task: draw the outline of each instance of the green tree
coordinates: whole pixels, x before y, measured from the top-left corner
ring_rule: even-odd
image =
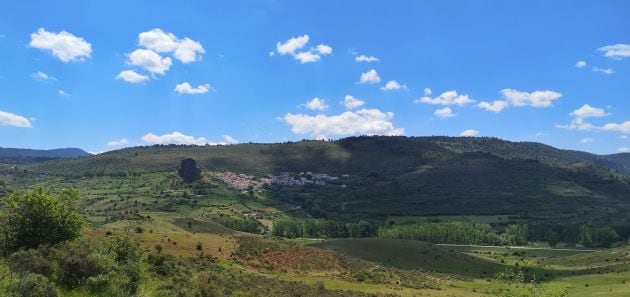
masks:
[[[3,252],[7,254],[18,249],[27,249],[36,248],[41,245],[52,245],[79,237],[84,222],[77,210],[76,205],[78,193],[72,190],[65,190],[58,194],[53,193],[50,189],[45,189],[41,186],[32,190],[12,192],[5,200],[5,212],[0,219],[0,237],[4,241]]]
[[[500,236],[503,243],[507,245],[523,245],[527,244],[527,239],[529,231],[528,230],[528,225],[524,224],[509,224],[504,233]]]
[[[178,174],[185,182],[190,183],[201,178],[201,170],[198,168],[195,160],[191,158],[187,158],[183,160],[182,160],[180,164],[180,167],[178,171]]]

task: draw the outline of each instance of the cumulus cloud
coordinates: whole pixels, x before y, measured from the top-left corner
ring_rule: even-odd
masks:
[[[43,81],[57,81],[57,78],[56,78],[45,73],[41,71],[34,72],[36,73],[31,74],[31,76],[34,80]]]
[[[187,64],[198,60],[198,55],[205,53],[203,46],[198,42],[188,38],[185,38],[179,42],[178,46],[173,54],[174,57],[183,63]]]
[[[368,63],[375,62],[380,62],[380,61],[377,57],[371,56],[367,56],[363,54],[360,55],[355,57],[355,62],[359,63],[364,62]]]
[[[398,82],[395,80],[389,80],[382,88],[381,86],[381,90],[383,90],[387,91],[392,90],[407,89],[407,87],[406,85],[402,85]]]
[[[611,68],[606,68],[594,67],[591,69],[595,72],[601,73],[605,74],[610,75],[615,73],[613,69]]]
[[[591,143],[595,141],[593,138],[588,137],[586,138],[582,138],[580,141],[580,143],[585,144]]]
[[[59,91],[58,89],[58,95],[63,96],[61,97],[66,97],[70,96],[70,94],[66,92],[65,91],[60,89]]]
[[[302,64],[316,62],[320,60],[322,56],[331,55],[334,49],[330,46],[325,44],[320,44],[314,47],[307,50],[301,50],[306,46],[310,39],[309,35],[305,34],[304,35],[296,37],[291,38],[283,42],[276,42],[276,50],[278,54],[283,55],[291,55]],[[273,52],[269,52],[269,56],[274,56]]]
[[[210,91],[212,88],[209,84],[205,84],[197,86],[196,88],[191,86],[188,82],[184,82],[180,84],[177,84],[174,90],[176,92],[180,94],[204,94]]]
[[[610,58],[615,59],[619,59],[626,58],[630,57],[630,44],[617,44],[613,45],[609,45],[599,48],[598,51],[604,52],[604,56]]]
[[[475,136],[479,134],[479,131],[477,130],[471,129],[467,129],[460,133],[460,136],[467,137],[471,137]]]
[[[584,104],[583,106],[568,114],[575,117],[569,124],[563,125],[556,125],[557,128],[560,128],[572,130],[595,130],[599,128],[592,124],[585,121],[586,118],[593,118],[602,117],[610,115],[603,110],[605,109],[593,107],[588,104]]]
[[[364,105],[365,102],[364,101],[360,99],[350,95],[346,95],[344,98],[344,102],[343,103],[346,109],[351,110],[359,107],[363,105]]]
[[[430,96],[432,93],[432,89],[430,88],[424,88],[423,93],[424,96]]]
[[[619,132],[625,134],[630,134],[630,121],[626,121],[621,123],[607,123],[601,126],[595,125],[586,121],[585,118],[596,118],[610,115],[602,109],[593,107],[587,104],[586,104],[570,113],[575,118],[568,124],[555,126],[558,128],[573,130],[598,131]]]
[[[173,33],[168,33],[158,28],[155,28],[148,31],[140,33],[138,37],[138,43],[140,46],[158,53],[168,53],[173,52],[173,56],[184,64],[190,63],[200,59],[201,55],[205,53],[205,50],[200,42],[191,39],[187,37],[180,39],[176,37]]]
[[[299,60],[301,64],[307,63],[316,62],[321,59],[320,55],[314,53],[309,51],[305,51],[307,52],[301,52],[294,55],[295,59]]]
[[[322,111],[326,110],[329,106],[326,104],[325,100],[316,97],[311,100],[305,103],[304,106],[309,109],[314,110]]]
[[[425,95],[429,90],[429,94],[415,100],[416,103],[422,103],[434,105],[446,105],[444,106],[454,105],[463,106],[467,104],[475,102],[469,96],[464,94],[460,95],[455,91],[449,91],[445,92],[434,98],[430,97],[430,89],[425,89]]]
[[[149,133],[143,136],[141,139],[144,143],[151,144],[172,144],[195,145],[221,145],[234,144],[239,142],[232,137],[228,135],[222,135],[223,141],[214,142],[208,140],[204,137],[197,137],[186,135],[180,132],[175,131],[169,134],[160,135],[156,135],[152,133]]]
[[[498,113],[510,106],[518,107],[529,106],[540,108],[544,108],[552,106],[554,101],[559,99],[562,95],[561,93],[547,90],[543,91],[525,92],[512,89],[504,89],[499,92],[502,95],[503,99],[490,102],[488,101],[482,101],[476,106],[490,112]]]
[[[172,64],[172,61],[170,57],[162,57],[157,53],[151,50],[145,49],[138,49],[127,55],[128,61],[126,62],[130,65],[141,67],[152,73],[157,74],[163,74],[167,72]]]
[[[128,140],[125,138],[121,138],[123,139],[115,140],[107,142],[107,146],[125,146],[129,144]]]
[[[383,112],[377,109],[362,109],[355,111],[347,111],[337,115],[319,115],[313,116],[302,114],[294,114],[288,113],[282,119],[291,126],[291,131],[296,134],[308,134],[317,139],[325,139],[331,136],[366,135],[387,135],[391,136],[404,134],[404,128],[395,128],[392,122],[394,114],[390,112]]]
[[[315,51],[316,51],[321,55],[327,55],[332,54],[333,50],[329,45],[324,44],[320,44],[315,47]]]
[[[291,38],[284,42],[277,42],[276,47],[277,52],[281,55],[291,54],[291,55],[295,54],[297,50],[301,49],[308,43],[310,39],[309,35],[305,35],[300,36]]]
[[[24,128],[28,128],[32,127],[31,122],[25,117],[11,113],[2,111],[0,111],[0,126],[10,126]]]
[[[239,143],[239,141],[231,136],[229,135],[222,135],[222,137],[225,143],[230,144],[235,144]]]
[[[512,89],[504,89],[500,91],[503,96],[511,105],[519,107],[522,106],[530,106],[538,108],[543,108],[552,106],[553,101],[559,99],[562,95],[561,93],[547,90],[543,91],[525,92]]]
[[[143,75],[131,70],[125,70],[121,72],[116,76],[116,79],[126,81],[130,83],[141,83],[146,81],[149,80],[149,76]]]
[[[501,100],[496,100],[492,102],[489,102],[483,101],[478,104],[477,107],[481,108],[487,111],[498,113],[502,111],[504,109],[509,105],[507,101]]]
[[[138,37],[138,44],[143,47],[147,49],[153,50],[161,53],[174,51],[178,45],[178,40],[176,36],[171,33],[167,33],[162,30],[158,28],[155,28],[145,32],[141,32]]]
[[[630,134],[630,121],[626,121],[622,123],[607,123],[600,127],[601,130],[605,131],[620,132],[626,134]]]
[[[584,61],[579,61],[573,66],[577,68],[582,68],[586,67],[587,63]]]
[[[434,111],[434,115],[440,118],[447,118],[455,116],[455,115],[450,107],[443,107],[445,108],[441,108]]]
[[[583,106],[578,109],[577,109],[569,114],[578,118],[600,117],[606,116],[610,114],[606,113],[604,109],[600,108],[593,107],[588,104],[584,104]]]
[[[363,73],[362,73],[360,77],[359,84],[374,84],[379,83],[381,79],[375,69],[372,69],[368,71]]]
[[[622,147],[617,150],[619,151],[617,152],[624,153],[630,152],[630,148],[626,147]]]
[[[160,135],[156,135],[152,133],[148,133],[141,138],[142,141],[149,144],[175,144],[198,145],[204,145],[208,143],[207,139],[203,137],[196,138],[193,136],[189,136],[184,134],[176,131],[169,134]]]
[[[48,51],[54,56],[63,62],[78,61],[84,61],[85,59],[90,57],[92,50],[91,44],[84,39],[64,31],[58,33],[54,32],[48,32],[43,28],[39,28],[36,32],[31,34],[31,40],[29,44],[30,47]]]

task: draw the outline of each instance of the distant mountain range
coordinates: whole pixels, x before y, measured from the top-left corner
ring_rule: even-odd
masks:
[[[0,147],[0,163],[21,164],[25,164],[39,162],[49,160],[64,158],[70,158],[88,156],[92,155],[79,148],[65,148],[45,150],[28,149],[18,148],[6,148]]]
[[[22,167],[27,171],[74,178],[106,176],[121,177],[159,172],[175,172],[183,158],[194,158],[202,169],[216,172],[227,171],[261,176],[283,172],[297,173],[302,172],[325,173],[337,176],[350,175],[350,179],[342,179],[337,186],[293,188],[285,187],[271,194],[274,198],[301,205],[303,210],[316,217],[382,217],[388,215],[448,215],[452,214],[481,215],[510,215],[551,218],[564,221],[589,222],[604,224],[630,222],[630,154],[599,155],[583,152],[558,149],[544,144],[529,142],[513,142],[487,137],[375,137],[353,137],[332,141],[305,141],[268,144],[247,143],[234,145],[210,146],[159,145],[148,147],[133,147],[82,158],[64,158],[28,164]]]

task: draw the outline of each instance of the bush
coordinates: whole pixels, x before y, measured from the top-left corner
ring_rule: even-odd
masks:
[[[16,289],[16,295],[23,297],[56,297],[58,296],[55,288],[53,284],[49,279],[42,275],[38,274],[29,273],[21,277],[20,281]]]
[[[8,261],[9,266],[12,271],[22,275],[29,273],[39,274],[47,277],[51,277],[54,269],[52,261],[51,262],[42,255],[40,251],[36,250],[28,250],[26,251],[19,251],[11,255]]]
[[[59,268],[57,283],[67,288],[74,288],[84,284],[88,278],[101,274],[109,270],[111,266],[104,257],[100,257],[90,253],[93,249],[92,247],[84,243],[73,243],[59,247],[56,251],[56,257]]]
[[[10,194],[4,201],[6,211],[0,219],[0,224],[2,225],[0,237],[4,242],[3,251],[10,252],[21,249],[33,249],[43,245],[52,245],[79,237],[81,228],[84,223],[76,208],[76,202],[79,194],[75,191],[65,190],[59,194],[54,194],[51,189],[46,189],[39,187],[29,191],[17,191]]]

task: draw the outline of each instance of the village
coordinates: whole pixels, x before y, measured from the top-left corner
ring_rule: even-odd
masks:
[[[319,173],[305,172],[295,173],[283,172],[277,175],[269,175],[266,177],[260,177],[260,178],[250,175],[234,173],[235,172],[219,172],[212,175],[213,179],[226,183],[231,188],[243,191],[247,191],[252,190],[258,192],[264,191],[263,185],[290,186],[296,186],[317,185],[322,186],[329,182],[339,180],[340,177],[334,176],[324,173]],[[340,178],[349,178],[349,174],[343,174]]]

